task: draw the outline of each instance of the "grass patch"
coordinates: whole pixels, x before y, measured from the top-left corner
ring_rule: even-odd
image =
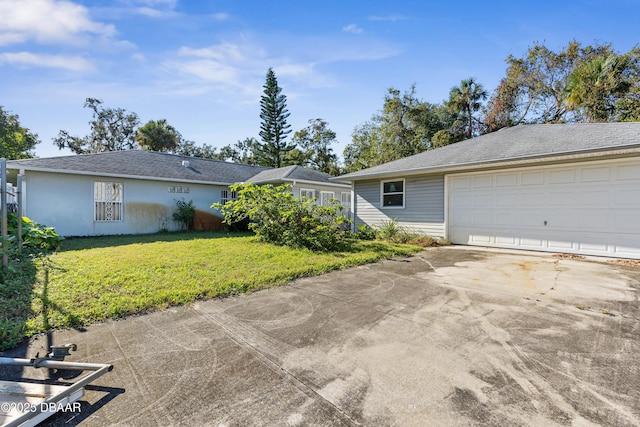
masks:
[[[148,235],[144,236],[117,236],[94,238],[79,238],[64,240],[60,250],[37,263],[37,269],[28,270],[13,288],[9,287],[0,296],[0,309],[14,305],[13,294],[28,295],[7,319],[0,320],[4,335],[21,338],[50,329],[85,325],[95,322],[164,308],[169,306],[256,290],[283,284],[295,278],[318,274],[337,269],[374,262],[384,258],[411,255],[421,249],[414,246],[375,242],[353,241],[342,252],[316,252],[261,243],[253,235],[196,232]],[[2,347],[8,348],[3,337]]]

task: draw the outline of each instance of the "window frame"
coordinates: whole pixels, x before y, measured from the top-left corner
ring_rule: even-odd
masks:
[[[381,180],[380,185],[380,209],[405,209],[406,201],[406,181],[404,177],[399,179]],[[384,196],[391,196],[394,195],[402,195],[402,205],[384,205]],[[402,182],[402,191],[384,193],[384,187],[386,183],[390,183],[393,182]]]
[[[335,191],[320,191],[320,197],[319,202],[321,206],[331,206],[331,204],[329,202],[330,200],[335,198]],[[322,197],[326,194],[330,194],[332,196],[327,199],[327,204],[324,203],[324,198]]]
[[[305,188],[300,188],[300,198],[304,197],[302,193],[304,192],[308,192],[312,193],[312,196],[310,198],[308,197],[306,198],[316,200],[317,200],[315,194],[316,194],[316,190],[315,189]]]
[[[351,191],[345,192],[346,191],[341,191],[340,194],[340,200],[341,204],[345,209],[346,211],[350,211],[351,209],[351,202],[352,204],[351,197]],[[345,205],[344,200],[345,202],[345,195],[348,196],[348,205]]]
[[[229,189],[222,189],[220,193],[220,196],[221,204],[225,205],[224,204],[229,201],[237,200],[237,191],[233,191]]]
[[[93,181],[93,211],[94,209],[93,218],[94,222],[103,223],[124,222],[124,182],[108,181]],[[98,195],[97,186],[101,184],[104,186],[109,185],[113,186],[118,185],[120,190],[119,193],[119,200],[109,200],[98,200],[97,195]],[[113,209],[113,205],[118,205],[118,213],[112,216],[118,217],[117,219],[107,218],[105,207],[104,219],[99,219],[98,216],[99,209],[97,207],[99,203],[104,204],[111,203]]]

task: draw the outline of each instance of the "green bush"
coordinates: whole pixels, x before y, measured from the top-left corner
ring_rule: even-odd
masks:
[[[225,204],[216,203],[211,206],[220,209],[225,219],[225,223],[232,224],[249,219],[249,228],[263,241],[298,248],[304,248],[328,251],[338,249],[343,241],[348,235],[348,225],[349,221],[342,213],[343,209],[334,198],[329,206],[320,206],[315,204],[313,199],[293,197],[290,185],[275,186],[271,185],[238,184],[230,187],[232,191],[237,191],[237,199],[229,201]]]
[[[436,238],[414,231],[403,226],[394,219],[383,221],[376,227],[375,232],[376,239],[384,240],[390,243],[403,244],[407,244],[424,247],[446,246],[452,244],[443,238]]]
[[[193,205],[193,201],[186,202],[184,199],[176,200],[176,206],[177,210],[173,214],[173,219],[178,222],[182,224],[182,227],[186,230],[193,230],[195,217],[195,208]]]
[[[60,243],[63,238],[56,233],[53,227],[47,227],[37,223],[29,218],[22,216],[22,232],[23,248],[30,248],[47,251],[57,249]],[[7,215],[8,235],[8,243],[10,250],[17,250],[18,219],[16,214],[11,213]]]
[[[357,228],[356,232],[354,233],[354,237],[361,240],[374,240],[376,237],[376,232],[377,231],[365,224],[360,224]]]
[[[377,227],[376,236],[378,239],[385,240],[389,242],[399,242],[406,241],[410,234],[408,230],[397,222],[394,218],[390,220],[382,221]]]

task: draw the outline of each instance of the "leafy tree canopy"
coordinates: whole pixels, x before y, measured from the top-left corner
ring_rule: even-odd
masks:
[[[103,101],[95,98],[87,98],[84,107],[92,110],[93,117],[89,124],[92,132],[88,135],[83,137],[72,136],[67,131],[61,130],[57,137],[53,139],[55,145],[60,149],[68,148],[76,154],[94,153],[126,150],[135,148],[135,141],[136,129],[139,124],[138,114],[128,112],[121,108],[106,108],[102,106]]]
[[[402,93],[394,88],[389,88],[385,96],[382,110],[373,116],[371,120],[355,128],[352,137],[352,143],[346,146],[343,155],[347,172],[359,170],[411,155],[419,153],[435,146],[432,140],[439,131],[451,129],[454,125],[457,115],[450,113],[443,105],[431,104],[417,99],[415,95],[415,84],[409,90]]]
[[[492,129],[525,123],[562,123],[576,121],[576,110],[565,102],[570,76],[577,67],[597,57],[614,53],[610,45],[583,46],[574,40],[557,53],[537,41],[528,51],[526,55],[520,58],[510,55],[506,59],[507,66],[506,75],[487,105],[486,115],[489,119],[486,127]]]
[[[617,54],[607,52],[577,66],[569,77],[565,95],[565,100],[568,106],[589,122],[605,122],[629,118],[629,107],[637,112],[631,116],[638,117],[637,93],[640,86],[640,48],[635,48],[626,54]],[[635,108],[631,107],[635,104]]]
[[[18,115],[12,114],[0,106],[0,157],[5,158],[10,160],[32,158],[34,154],[33,150],[40,141],[37,134],[33,133],[28,129],[21,126]]]
[[[294,149],[290,151],[288,160],[293,164],[297,164],[332,175],[336,175],[340,173],[337,156],[330,146],[336,142],[336,133],[329,128],[327,122],[319,118],[308,120],[308,126],[294,133],[292,141],[300,149]]]

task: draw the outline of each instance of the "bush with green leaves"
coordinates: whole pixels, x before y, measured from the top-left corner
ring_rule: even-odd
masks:
[[[250,221],[249,228],[263,241],[298,248],[304,248],[327,251],[338,249],[349,234],[347,230],[349,221],[342,213],[344,209],[335,199],[331,200],[329,206],[321,206],[314,203],[315,199],[299,198],[293,197],[290,185],[270,185],[238,184],[230,187],[232,191],[237,191],[237,199],[229,201],[223,205],[219,203],[215,203],[211,206],[221,210],[226,224],[233,224],[246,219]]]
[[[366,224],[362,224],[357,227],[357,229],[354,234],[354,237],[361,240],[374,240],[376,237],[376,230],[372,228]]]
[[[22,247],[48,251],[57,249],[63,237],[59,236],[55,231],[53,227],[48,227],[40,224],[24,216],[22,218]],[[17,236],[18,230],[18,218],[16,214],[12,213],[7,215],[7,223],[8,245],[11,250],[16,250],[18,242]]]
[[[410,234],[410,232],[395,219],[391,219],[389,220],[381,221],[376,228],[376,232],[377,238],[391,242],[403,242],[407,240]]]
[[[193,230],[195,217],[195,208],[192,200],[187,203],[184,199],[176,200],[176,212],[173,213],[173,219],[178,222],[182,225],[183,229],[188,230]]]

